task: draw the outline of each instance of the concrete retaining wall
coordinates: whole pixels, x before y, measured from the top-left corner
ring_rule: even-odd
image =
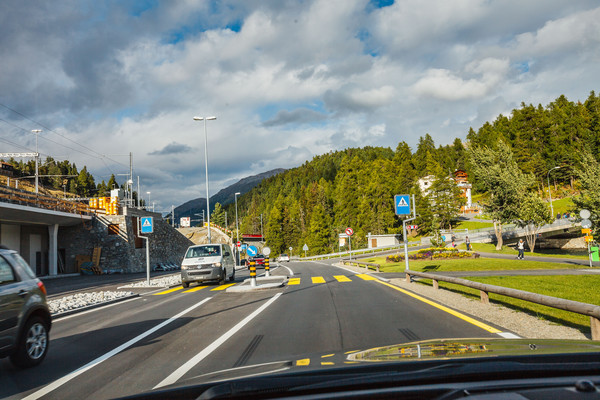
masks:
[[[164,221],[160,214],[136,210],[126,210],[124,215],[107,215],[99,216],[90,223],[72,227],[60,227],[58,237],[58,249],[64,249],[66,268],[66,272],[77,272],[76,255],[87,255],[91,257],[94,247],[101,247],[100,268],[106,270],[121,271],[125,273],[141,272],[146,270],[145,246],[146,240],[136,239],[134,226],[140,216],[152,216],[154,224],[154,233],[148,235],[150,239],[150,265],[173,263],[180,264],[186,249],[193,243]]]

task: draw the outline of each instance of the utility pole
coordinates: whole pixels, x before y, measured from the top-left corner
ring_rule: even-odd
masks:
[[[132,188],[133,184],[133,159],[132,152],[129,153],[130,161],[130,169],[129,178],[127,184],[127,190],[129,195],[128,204],[129,207],[133,207],[133,192]]]
[[[171,208],[172,225],[173,229],[174,227],[174,217],[175,219],[174,210],[174,205],[172,205]]]
[[[35,193],[38,194],[38,187],[39,167],[39,163],[38,158],[39,160],[38,143],[38,135],[43,131],[39,129],[35,129],[31,131],[31,132],[35,133],[36,141],[36,147],[35,166],[35,170],[36,168],[35,175]]]

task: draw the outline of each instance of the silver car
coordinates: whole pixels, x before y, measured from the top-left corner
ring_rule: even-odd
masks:
[[[9,356],[14,365],[21,367],[32,367],[42,362],[47,353],[49,345],[49,333],[51,326],[51,316],[46,300],[46,290],[43,283],[37,278],[25,260],[16,252],[0,246],[0,358]]]
[[[230,246],[226,244],[207,244],[205,245],[197,245],[189,247],[182,262],[181,271],[181,279],[183,287],[189,287],[190,282],[218,281],[222,285],[228,277],[231,282],[235,279],[235,263]]]

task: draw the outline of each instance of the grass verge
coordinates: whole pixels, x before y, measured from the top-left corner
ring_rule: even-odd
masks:
[[[530,256],[535,256],[555,258],[587,259],[588,259],[587,250],[568,251],[557,249],[544,249],[533,252],[525,251],[525,257]],[[495,250],[495,244],[485,243],[472,243],[471,245],[473,250],[477,252],[484,252],[498,254],[504,254],[517,255],[519,251],[505,245],[501,250]],[[466,250],[466,244],[461,244],[457,247],[462,250]]]
[[[512,260],[488,258],[466,259],[437,259],[429,260],[409,261],[410,269],[419,272],[454,271],[486,271],[509,270],[524,270],[555,269],[579,269],[583,266],[561,263],[546,262],[522,260]],[[360,260],[380,264],[380,272],[402,272],[406,269],[404,261],[396,263],[387,263],[384,256],[380,256]]]

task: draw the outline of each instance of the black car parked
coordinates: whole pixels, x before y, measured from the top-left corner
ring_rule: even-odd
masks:
[[[48,352],[49,342],[49,333],[51,326],[51,315],[46,300],[46,290],[44,285],[35,275],[25,260],[15,251],[0,245],[0,358],[9,356],[14,365],[21,367],[32,367],[42,362]]]

